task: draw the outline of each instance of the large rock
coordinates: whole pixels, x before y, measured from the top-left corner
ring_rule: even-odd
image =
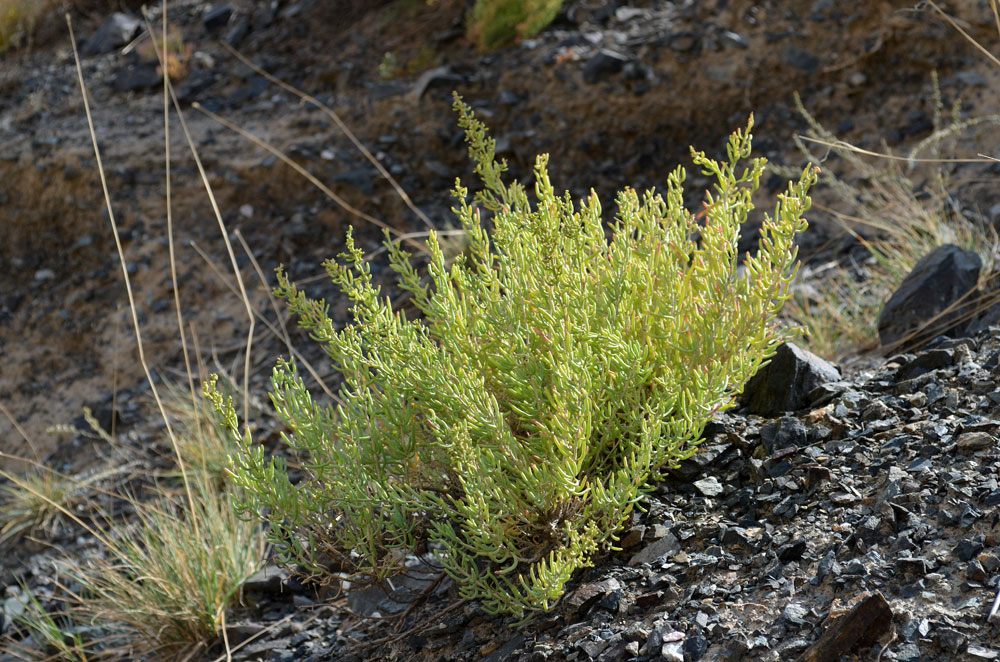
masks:
[[[960,336],[968,325],[961,318],[967,307],[960,305],[946,314],[940,315],[977,286],[982,260],[974,253],[947,243],[934,249],[917,263],[885,305],[878,319],[878,331],[881,344],[896,352],[911,349],[939,335]]]
[[[840,377],[839,371],[831,364],[819,357],[791,343],[783,343],[777,350],[770,363],[763,368],[747,383],[742,395],[742,400],[752,413],[765,416],[771,416],[804,408],[812,404],[810,393],[823,384],[838,381]]]
[[[112,51],[125,45],[132,41],[138,35],[142,22],[137,18],[121,12],[115,12],[100,27],[94,36],[87,40],[82,49],[83,55],[96,55]]]

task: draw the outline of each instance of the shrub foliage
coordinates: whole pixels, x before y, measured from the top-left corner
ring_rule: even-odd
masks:
[[[572,573],[608,543],[653,479],[694,452],[705,423],[726,408],[785,336],[773,323],[797,268],[794,236],[803,230],[815,171],[810,168],[779,197],[774,216],[764,218],[757,255],[746,257],[744,273],[738,273],[737,239],[765,166],[762,158],[740,165],[750,155],[752,123],[731,136],[723,163],[692,150],[694,161],[715,183],[700,215],[683,209],[683,168],[669,174],[665,195],[626,189],[617,196],[618,211],[608,240],[595,193],[576,207],[568,194],[556,196],[546,171],[547,156],[536,158],[534,206],[520,183],[504,184],[505,162],[495,160],[495,142],[457,95],[455,105],[484,189],[470,203],[466,189],[456,183],[454,210],[472,243],[450,266],[434,233],[428,239],[429,277],[425,281],[399,246],[387,240],[393,269],[421,315],[414,320],[384,299],[350,233],[344,261],[324,264],[331,278],[352,301],[353,323],[338,331],[323,300],[310,300],[279,271],[279,292],[345,378],[338,406],[316,402],[291,364],[280,361],[273,373],[273,403],[291,431],[286,442],[301,454],[306,478],[293,484],[281,459],[268,459],[246,434],[231,470],[244,492],[243,509],[268,518],[272,537],[291,560],[320,575],[338,568],[375,581],[403,571],[406,554],[424,548],[436,554],[464,597],[481,600],[487,610],[518,615],[552,606]],[[236,413],[214,395],[237,437]],[[492,211],[493,233],[484,230],[480,209]]]
[[[494,50],[517,39],[527,39],[535,36],[555,19],[561,9],[563,0],[477,0],[468,15],[467,26],[469,35],[481,52],[485,52]]]

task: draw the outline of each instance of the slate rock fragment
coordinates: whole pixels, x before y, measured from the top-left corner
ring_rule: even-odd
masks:
[[[114,79],[113,85],[116,91],[121,92],[138,91],[160,85],[162,81],[162,76],[153,64],[137,63],[128,65],[117,73]]]
[[[948,310],[976,287],[982,264],[978,255],[950,243],[936,248],[919,260],[887,302],[879,316],[878,329],[881,344],[886,347],[900,348],[915,347],[939,335],[958,337],[968,325],[960,319],[965,310],[963,306]],[[920,333],[909,340],[914,332]]]
[[[213,6],[206,10],[203,16],[202,21],[205,30],[210,32],[225,27],[228,23],[233,13],[233,7],[228,4],[222,4]]]
[[[594,84],[607,77],[621,72],[625,65],[630,60],[627,56],[606,49],[602,49],[592,57],[588,61],[584,67],[582,75],[584,81],[589,84]]]
[[[789,45],[782,50],[781,57],[782,63],[810,74],[814,74],[818,68],[819,64],[819,58],[809,51]]]
[[[567,603],[575,608],[577,612],[583,614],[587,612],[591,607],[611,594],[621,591],[621,585],[615,578],[608,578],[603,580],[595,582],[587,583],[581,586],[567,598]]]
[[[141,27],[141,22],[138,18],[122,12],[115,12],[105,20],[93,37],[87,40],[81,50],[83,55],[96,55],[106,53],[126,45],[136,37]]]
[[[950,349],[933,349],[921,353],[912,360],[901,367],[897,375],[897,380],[907,380],[912,379],[931,371],[950,366],[954,363],[954,350]]]
[[[799,662],[835,662],[851,651],[863,649],[873,645],[888,631],[892,623],[893,613],[885,599],[879,592],[867,595],[848,612],[830,623],[817,641],[799,658]]]
[[[833,365],[821,358],[791,343],[785,343],[780,345],[770,363],[760,370],[746,385],[742,397],[744,403],[752,413],[767,416],[798,410],[811,405],[810,394],[824,383],[838,381],[840,377],[839,371]]]
[[[252,591],[279,594],[283,591],[283,587],[290,577],[289,573],[284,569],[276,565],[269,564],[245,580],[243,584],[243,589],[247,591]]]
[[[668,530],[663,536],[645,547],[631,558],[628,565],[633,566],[645,563],[652,563],[659,558],[671,554],[675,554],[681,550],[680,543],[674,534]]]
[[[761,429],[761,439],[768,453],[772,454],[778,450],[794,447],[800,447],[808,444],[808,433],[803,423],[793,416],[787,416],[764,425]]]

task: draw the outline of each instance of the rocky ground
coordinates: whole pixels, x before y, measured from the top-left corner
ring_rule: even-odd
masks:
[[[620,551],[605,555],[573,581],[565,598],[552,613],[521,626],[483,614],[474,604],[457,604],[447,581],[434,587],[420,617],[423,628],[410,632],[384,624],[369,631],[343,608],[304,609],[316,597],[272,566],[249,583],[248,594],[267,607],[233,629],[242,638],[264,633],[234,656],[246,660],[470,660],[567,661],[802,660],[994,660],[1000,658],[1000,548],[1000,445],[998,438],[1000,335],[996,329],[973,338],[941,339],[923,352],[896,355],[879,367],[842,380],[834,367],[810,355],[786,350],[778,354],[767,379],[793,401],[753,398],[766,384],[751,386],[748,405],[711,423],[700,451],[654,492],[621,536]],[[370,591],[346,598],[354,614],[388,616],[406,609],[406,601]],[[415,577],[396,587],[400,595],[426,588],[431,582],[415,565]],[[797,407],[795,414],[759,416],[751,412]]]
[[[223,44],[334,108],[438,228],[448,228],[451,184],[472,174],[450,106],[450,90],[458,90],[492,128],[513,175],[527,181],[534,154],[549,152],[553,183],[579,197],[593,186],[609,208],[615,189],[660,185],[691,144],[711,152],[753,111],[757,152],[780,164],[802,165],[791,138],[805,126],[791,104],[794,90],[820,121],[860,148],[903,152],[931,134],[935,100],[931,75],[936,70],[946,107],[961,97],[964,118],[994,112],[1000,95],[1000,73],[929,9],[898,2],[854,3],[772,1],[570,2],[553,25],[536,38],[488,55],[477,55],[462,35],[465,3],[267,2],[235,1],[225,6],[178,0],[167,13],[182,41],[181,102],[230,234],[238,229],[267,277],[280,262],[315,295],[332,297],[318,264],[341,250],[347,224],[358,226],[364,247],[375,249],[381,232],[338,207],[275,157],[191,107],[194,101],[287,152],[351,205],[407,233],[427,229],[328,117],[239,62]],[[998,342],[988,327],[972,338],[845,372],[843,383],[789,417],[761,418],[738,409],[710,429],[703,450],[677,481],[661,486],[621,541],[623,548],[578,578],[556,612],[521,628],[486,616],[470,604],[433,616],[455,603],[447,582],[437,586],[426,609],[411,618],[435,620],[434,628],[394,638],[385,624],[370,632],[354,613],[386,608],[363,598],[322,604],[267,575],[248,588],[256,606],[237,616],[230,642],[260,634],[240,651],[244,659],[773,659],[838,659],[837,627],[871,659],[998,659],[997,629],[986,621],[1000,575],[996,546]],[[44,27],[30,50],[0,55],[0,401],[23,426],[35,449],[0,419],[0,451],[45,460],[65,472],[85,471],[103,451],[98,440],[48,433],[51,424],[77,421],[83,406],[144,452],[160,443],[132,338],[122,282],[82,107],[69,41],[58,23]],[[105,29],[111,10],[95,3],[74,17],[104,161],[141,316],[147,356],[160,378],[183,379],[179,335],[173,315],[164,218],[162,98],[155,66],[141,44],[122,55],[126,42]],[[240,372],[248,318],[234,292],[222,237],[180,129],[172,126],[174,221],[185,316],[207,362]],[[988,217],[1000,215],[997,167],[956,166],[956,200]],[[997,42],[989,5],[968,0],[948,6],[964,29],[988,46]],[[49,550],[33,544],[11,550],[3,565],[5,583],[15,571],[41,586]],[[283,344],[263,329],[255,340],[251,384],[257,397]],[[823,254],[834,231],[827,214],[818,208],[802,252],[807,259]],[[995,127],[966,133],[956,149],[964,154],[997,153]],[[237,258],[257,309],[270,311],[265,288],[242,250]],[[320,367],[323,355],[303,335],[293,336],[296,348]],[[52,542],[72,554],[80,533],[67,528]],[[774,176],[764,183],[771,194],[783,184]],[[698,192],[706,183],[693,172],[690,187]],[[139,3],[121,3],[135,17]]]

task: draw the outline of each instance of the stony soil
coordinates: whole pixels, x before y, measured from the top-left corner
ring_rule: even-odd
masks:
[[[341,249],[347,224],[357,226],[365,248],[376,248],[381,231],[349,214],[267,152],[191,107],[194,101],[285,151],[353,206],[406,233],[427,229],[327,117],[239,63],[219,42],[226,37],[259,66],[330,105],[394,176],[438,228],[448,228],[451,183],[472,175],[450,107],[450,92],[457,89],[492,128],[514,176],[528,182],[535,153],[550,152],[552,182],[578,196],[596,188],[609,209],[615,189],[659,186],[676,163],[688,164],[688,145],[717,152],[727,134],[755,113],[755,148],[777,164],[803,165],[791,139],[806,125],[793,109],[793,91],[822,123],[859,148],[904,152],[933,131],[935,70],[946,107],[961,97],[963,117],[993,113],[1000,99],[1000,68],[991,65],[930,9],[901,2],[850,3],[734,0],[670,2],[571,2],[553,25],[535,39],[481,56],[462,37],[464,2],[408,3],[234,1],[229,24],[209,31],[202,2],[172,2],[169,17],[193,52],[179,89],[187,121],[230,235],[240,232],[268,279],[279,263],[314,294],[332,297],[318,264]],[[30,50],[0,55],[0,401],[28,433],[33,449],[7,420],[0,419],[0,451],[48,460],[62,470],[81,470],[102,452],[96,440],[52,434],[51,425],[77,421],[84,405],[139,445],[155,439],[150,409],[67,36],[57,23],[45,28]],[[394,650],[396,659],[414,659],[419,647],[430,660],[503,654],[502,659],[588,659],[618,648],[584,648],[599,621],[630,615],[607,635],[634,657],[677,659],[647,645],[652,632],[685,632],[727,652],[738,637],[746,641],[745,659],[776,659],[803,649],[818,637],[835,596],[848,603],[869,588],[864,575],[810,583],[832,548],[835,562],[865,564],[873,544],[897,545],[892,556],[870,561],[900,569],[897,521],[890,542],[855,536],[855,526],[890,466],[878,457],[907,453],[937,461],[939,439],[883,450],[861,422],[810,445],[847,462],[836,476],[849,498],[808,524],[782,510],[777,521],[765,513],[734,515],[744,480],[767,513],[778,507],[761,496],[811,490],[807,453],[792,477],[766,488],[747,472],[761,423],[746,421],[726,428],[735,436],[715,471],[726,488],[722,501],[666,488],[660,494],[672,506],[641,526],[670,527],[688,561],[631,571],[613,559],[580,582],[613,580],[637,594],[667,592],[642,602],[610,602],[571,604],[512,645],[508,627],[467,608],[444,635],[465,638],[435,648],[416,634]],[[165,225],[162,100],[141,50],[84,55],[82,66],[141,321],[146,357],[160,379],[183,379],[184,368],[172,297]],[[241,375],[247,327],[219,227],[176,118],[171,128],[173,222],[188,340],[198,345],[205,363]],[[949,610],[942,617],[919,611],[937,634],[905,635],[900,614],[919,612],[914,602],[892,603],[899,634],[884,655],[898,659],[957,659],[970,646],[987,649],[994,634],[971,630],[953,591],[975,593],[977,618],[997,569],[951,582],[951,560],[932,558],[924,571],[943,576],[950,593],[934,580],[910,598]],[[969,208],[1000,215],[995,169],[976,165],[957,170],[955,195]],[[937,505],[956,516],[924,536],[938,552],[978,536],[992,546],[987,515],[964,531],[960,508]],[[336,631],[352,621],[340,612],[324,612],[327,624],[294,635],[324,646],[286,659],[343,659]],[[948,6],[963,28],[985,45],[996,45],[996,32],[987,3],[959,0]],[[282,342],[258,324],[251,383],[258,397]],[[238,243],[237,259],[255,306],[274,321],[264,286]],[[998,152],[996,127],[968,133],[955,148],[964,155]],[[827,214],[817,209],[803,251],[807,260],[836,233]],[[802,538],[808,550],[786,577],[769,555]],[[96,5],[74,17],[78,38],[91,39],[109,11]],[[292,334],[295,346],[322,370],[322,355],[304,336]],[[691,581],[702,566],[716,569],[710,593]],[[918,494],[928,480],[951,481],[944,473],[918,474]],[[33,546],[9,557],[26,565],[38,550]],[[747,531],[747,542],[724,536],[735,526]],[[752,586],[746,599],[733,597],[734,586]],[[918,657],[900,655],[903,645],[918,646]],[[764,182],[772,194],[783,182],[776,176]],[[718,598],[729,606],[695,609]],[[704,180],[692,173],[692,190],[704,188]],[[690,524],[673,518],[687,511]]]

